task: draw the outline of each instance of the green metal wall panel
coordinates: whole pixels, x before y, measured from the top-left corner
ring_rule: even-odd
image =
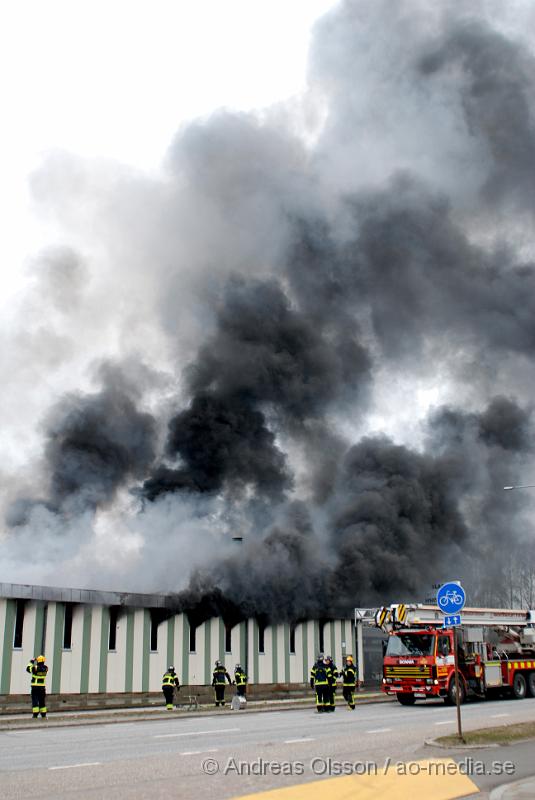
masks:
[[[148,693],[149,687],[150,652],[151,615],[149,609],[144,609],[143,614],[143,641],[142,664],[142,682],[141,690]]]
[[[288,623],[284,623],[284,651],[285,657],[284,662],[285,666],[284,669],[285,673],[283,679],[284,682],[290,682],[290,626]]]
[[[259,627],[258,622],[255,618],[253,621],[253,673],[251,677],[251,682],[259,683]]]
[[[302,644],[303,676],[303,682],[309,682],[310,665],[308,663],[308,625],[306,622],[301,624],[302,638]]]
[[[88,692],[89,684],[90,656],[91,635],[92,617],[92,606],[84,607],[83,614],[82,645],[81,667],[80,684],[80,691],[83,695]]]
[[[36,608],[36,618],[34,642],[34,650],[33,655],[37,656],[41,654],[45,655],[45,649],[46,631],[48,611],[48,603],[44,602],[38,602]]]
[[[106,692],[107,682],[108,650],[110,617],[109,608],[102,606],[100,640],[99,667],[99,672],[98,691],[102,693]]]
[[[334,621],[330,621],[330,634],[331,650],[330,654],[335,664],[336,664],[336,642],[335,625]]]
[[[16,610],[16,600],[10,599],[6,599],[6,611],[4,632],[2,654],[0,678],[0,694],[9,694],[11,681],[12,658]]]
[[[279,679],[278,676],[278,626],[273,624],[271,628],[272,636],[272,682],[277,683]]]
[[[65,616],[65,603],[57,602],[55,605],[55,611],[54,632],[53,643],[52,672],[50,684],[50,691],[55,694],[61,692],[61,674],[62,660],[63,638],[63,631]]]
[[[129,608],[126,613],[127,628],[126,635],[125,671],[125,692],[133,692],[133,668],[134,646],[134,626],[135,620],[134,613],[134,609]]]
[[[175,621],[176,617],[174,616],[169,618],[167,622],[167,662],[166,667],[171,665],[175,665],[174,647],[175,633]],[[182,681],[182,676],[179,676],[179,680]],[[178,671],[178,663],[176,667]]]
[[[205,623],[205,643],[204,666],[204,684],[211,684],[211,630],[212,620],[208,619]]]
[[[182,644],[182,683],[186,685],[189,683],[189,621],[186,614],[182,614],[183,621]]]
[[[221,660],[224,664],[225,648],[225,627],[222,619],[219,619],[219,651],[217,655],[217,659]]]

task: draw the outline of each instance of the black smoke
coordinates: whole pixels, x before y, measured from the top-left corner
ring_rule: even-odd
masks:
[[[468,10],[446,1],[439,11],[429,3],[346,0],[317,24],[313,38],[307,101],[321,123],[305,138],[281,111],[260,116],[222,112],[184,127],[173,142],[167,161],[167,184],[160,189],[137,178],[114,199],[129,210],[127,233],[110,235],[109,250],[119,262],[135,229],[135,212],[149,199],[151,231],[133,244],[127,269],[141,260],[142,289],[154,269],[155,297],[142,329],[144,339],[156,330],[154,352],[172,376],[161,393],[108,378],[98,393],[67,395],[47,417],[44,452],[49,484],[42,500],[20,500],[12,507],[10,523],[24,524],[36,502],[55,513],[102,512],[126,489],[139,500],[138,518],[148,540],[158,538],[158,525],[177,516],[176,535],[165,534],[177,569],[176,604],[195,624],[216,613],[231,623],[248,616],[292,620],[348,614],[355,605],[424,598],[433,583],[460,577],[471,583],[473,599],[500,603],[506,561],[524,537],[530,497],[502,491],[534,467],[532,399],[535,382],[535,266],[533,262],[534,58],[524,44],[477,2]],[[222,546],[192,565],[198,521],[211,525]],[[191,516],[191,538],[183,529],[184,508]],[[127,324],[145,313],[137,304]],[[160,588],[156,564],[150,589]],[[230,534],[242,536],[241,546],[231,545]]]

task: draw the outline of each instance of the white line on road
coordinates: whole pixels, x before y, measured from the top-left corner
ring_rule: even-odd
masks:
[[[494,718],[507,717],[511,715],[507,713],[499,713],[501,714],[497,714],[491,715],[491,718]]]
[[[382,728],[380,729],[375,729],[366,731],[366,733],[370,734],[377,733],[390,732],[393,730],[390,728]]]
[[[49,767],[48,770],[60,770],[72,768],[92,766],[96,766],[101,765],[101,762],[86,762],[88,763],[83,763],[67,765]]]
[[[184,756],[195,755],[209,753],[214,753],[218,752],[218,749],[207,749],[209,750],[193,751],[188,751],[180,752],[179,755]]]
[[[438,725],[455,724],[455,720],[448,720],[444,721],[436,722],[433,724]]]
[[[309,738],[298,738],[286,740],[284,740],[285,745],[286,744],[290,744],[304,742],[310,742],[316,740],[313,738],[307,737]]]
[[[184,737],[200,735],[215,734],[233,732],[237,732],[241,729],[237,728],[228,728],[226,729],[218,729],[199,731],[193,731],[178,733],[166,734],[154,735],[153,738],[163,738],[180,737]]]

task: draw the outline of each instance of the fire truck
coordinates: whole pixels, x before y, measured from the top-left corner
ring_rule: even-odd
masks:
[[[430,605],[395,604],[377,609],[369,621],[389,635],[384,652],[382,690],[386,695],[394,695],[402,705],[412,705],[419,699],[443,698],[446,703],[456,703],[455,676],[455,661],[457,665],[460,703],[470,696],[482,698],[504,694],[520,699],[529,696],[535,697],[535,611],[516,609],[464,608],[462,612],[462,624],[457,627],[457,660],[454,656],[454,629],[443,627],[443,616],[438,607]]]

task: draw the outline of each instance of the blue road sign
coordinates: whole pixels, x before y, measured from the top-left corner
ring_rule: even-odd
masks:
[[[465,592],[459,583],[450,582],[441,586],[437,593],[437,603],[441,612],[446,615],[454,615],[459,614],[465,604],[466,598]]]
[[[460,614],[456,615],[445,615],[443,622],[443,628],[448,628],[461,625],[462,624],[461,615]]]

